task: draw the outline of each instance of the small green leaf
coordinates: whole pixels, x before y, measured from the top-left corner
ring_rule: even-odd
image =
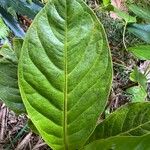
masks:
[[[132,98],[131,99],[132,102],[144,102],[147,96],[147,92],[140,86],[136,86],[129,88],[125,91],[130,94],[131,94]]]
[[[70,150],[80,149],[86,141],[95,127],[99,116],[103,111],[107,102],[112,80],[112,66],[111,57],[105,32],[100,22],[90,8],[81,0],[50,0],[36,17],[28,31],[25,38],[19,61],[19,86],[23,100],[29,116],[31,120],[36,127],[40,134],[50,147],[57,150],[63,149]]]
[[[14,52],[8,45],[4,45],[0,50],[0,99],[12,110],[18,113],[26,112],[23,104],[22,101],[19,90],[18,85],[17,69],[18,65],[18,60]]]
[[[128,50],[134,54],[132,55],[135,55],[138,59],[143,60],[150,60],[150,45],[137,45],[133,47],[129,47]]]
[[[132,33],[139,38],[144,41],[148,43],[150,43],[150,24],[131,24],[133,25],[129,25],[127,29],[128,29],[128,31]]]
[[[126,12],[123,11],[116,8],[114,8],[114,12],[127,23],[135,23],[136,21],[136,17],[134,17],[130,15]]]
[[[141,102],[139,103],[131,103],[122,107],[114,112],[110,116],[97,126],[94,132],[91,136],[89,140],[89,142],[96,140],[109,138],[113,136],[138,136],[145,135],[149,133],[150,133],[150,103],[148,102]]]
[[[145,75],[139,71],[137,67],[133,68],[135,69],[130,73],[130,80],[137,83],[146,91],[147,89],[147,79]]]
[[[107,6],[112,3],[111,2],[110,0],[103,0],[103,5],[105,6]]]
[[[97,140],[84,147],[83,150],[149,150],[150,146],[150,141],[149,143],[150,138],[150,134],[147,135],[139,137],[132,137],[134,136],[127,137],[129,136],[123,137],[115,137],[109,138],[105,140]]]

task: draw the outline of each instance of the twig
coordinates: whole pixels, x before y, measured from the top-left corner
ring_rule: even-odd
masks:
[[[35,145],[33,149],[31,150],[36,150],[41,147],[47,144],[45,143],[40,143],[42,144]]]
[[[130,69],[126,66],[115,62],[112,63],[115,65],[117,65],[126,69],[127,70],[128,70]]]
[[[1,126],[0,137],[0,141],[3,141],[4,140],[6,125],[7,127],[6,121],[7,123],[6,118],[7,112],[7,108],[5,107],[3,108],[2,117]]]
[[[31,131],[30,133],[28,133],[24,139],[20,142],[15,150],[22,150],[25,145],[27,145],[30,140],[32,133]]]
[[[125,48],[126,52],[127,50],[128,52],[125,40],[125,37],[127,25],[128,23],[126,21],[124,26],[123,33],[123,44]]]
[[[40,138],[37,143],[35,145],[32,150],[36,150],[41,147],[47,144],[42,142],[44,141],[42,141]]]

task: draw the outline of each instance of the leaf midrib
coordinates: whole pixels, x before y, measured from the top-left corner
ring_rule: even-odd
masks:
[[[133,131],[141,127],[150,123],[150,121],[146,122],[135,127],[131,129],[126,131],[119,134],[117,135],[122,135],[127,133],[128,134]],[[144,130],[144,129],[143,128],[143,130]],[[148,131],[148,130],[147,129],[147,131]]]
[[[68,84],[67,81],[68,83],[67,76],[68,72],[67,71],[68,67],[67,69],[67,36],[68,32],[67,27],[68,29],[67,22],[68,24],[67,19],[67,0],[65,2],[65,33],[64,48],[64,63],[65,67],[64,70],[65,68],[64,73],[65,82],[64,89],[64,128],[63,126],[64,132],[64,146],[65,150],[68,150],[68,146],[67,135],[67,93],[68,89],[67,88]]]

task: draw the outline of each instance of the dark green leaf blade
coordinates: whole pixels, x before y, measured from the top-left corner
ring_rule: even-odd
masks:
[[[25,109],[23,104],[22,101],[19,90],[18,86],[17,69],[18,61],[16,56],[12,49],[7,45],[4,45],[0,50],[0,99],[3,100],[6,105],[12,110],[18,113],[22,113],[25,112]]]
[[[132,4],[128,5],[128,7],[134,14],[135,12],[135,16],[136,15],[143,19],[150,21],[150,14],[149,16],[150,12],[150,8],[146,8],[139,6],[135,4]]]
[[[0,0],[0,6],[4,8],[6,10],[11,9],[18,13],[18,14],[25,15],[32,19],[36,16],[36,14],[40,11],[42,7],[38,4],[34,3],[33,2],[29,3],[25,0],[16,0],[18,1],[14,0]]]
[[[134,136],[126,137],[119,137],[119,136],[117,137],[109,138],[105,140],[98,140],[91,143],[83,148],[83,150],[149,150],[150,146],[150,141],[149,143],[150,138],[150,134],[147,135],[139,137],[132,137]]]
[[[90,136],[89,142],[100,139],[108,138],[114,136],[122,136],[126,135],[131,136],[139,136],[144,135],[150,133],[150,103],[148,102],[144,102],[142,103],[132,103],[122,107],[110,115],[110,116],[97,126],[94,132],[91,137]]]
[[[133,24],[129,26],[128,27],[129,32],[133,33],[133,34],[142,40],[148,43],[150,43],[150,24]]]
[[[0,5],[0,14],[1,14],[4,21],[7,26],[11,29],[15,36],[22,38],[24,37],[25,33],[21,27],[18,23],[13,17],[14,16],[12,16],[8,13],[6,12],[8,11],[4,10]]]
[[[20,61],[19,64],[19,83],[22,97],[30,118],[46,142],[54,149],[72,149],[70,150],[79,149],[84,144],[91,133],[94,129],[99,115],[103,110],[107,101],[112,79],[112,66],[108,44],[103,28],[94,14],[86,5],[82,0],[51,0],[45,7],[36,17],[27,34],[22,48]]]

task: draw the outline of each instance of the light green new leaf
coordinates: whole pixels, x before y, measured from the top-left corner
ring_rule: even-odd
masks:
[[[150,148],[150,141],[149,143],[150,138],[150,134],[147,135],[139,137],[129,136],[131,137],[126,136],[128,137],[117,137],[109,138],[105,140],[98,140],[93,142],[86,146],[85,147],[83,150],[149,150]]]
[[[37,16],[27,33],[26,36],[21,53],[21,57],[19,61],[19,83],[22,97],[29,116],[41,135],[48,145],[54,149],[68,149],[72,150],[79,149],[86,141],[94,129],[99,116],[103,111],[109,94],[112,78],[112,65],[107,40],[102,26],[90,8],[81,0],[52,0],[47,4]]]
[[[148,102],[140,102],[138,103],[132,103],[124,106],[119,109],[110,115],[110,116],[97,126],[94,132],[91,136],[89,140],[89,142],[96,140],[107,138],[109,138],[113,136],[139,136],[143,135],[148,134],[150,133],[150,103]]]
[[[103,1],[103,5],[105,6],[109,6],[107,5],[111,4],[111,1],[109,0],[101,0]]]
[[[150,45],[136,45],[138,46],[130,47],[127,49],[133,53],[133,55],[134,55],[141,60],[150,60]]]
[[[18,85],[17,69],[18,67],[18,60],[14,52],[8,45],[4,45],[0,50],[0,99],[4,101],[7,106],[12,110],[18,113],[26,112],[23,104],[22,101],[19,90]]]

